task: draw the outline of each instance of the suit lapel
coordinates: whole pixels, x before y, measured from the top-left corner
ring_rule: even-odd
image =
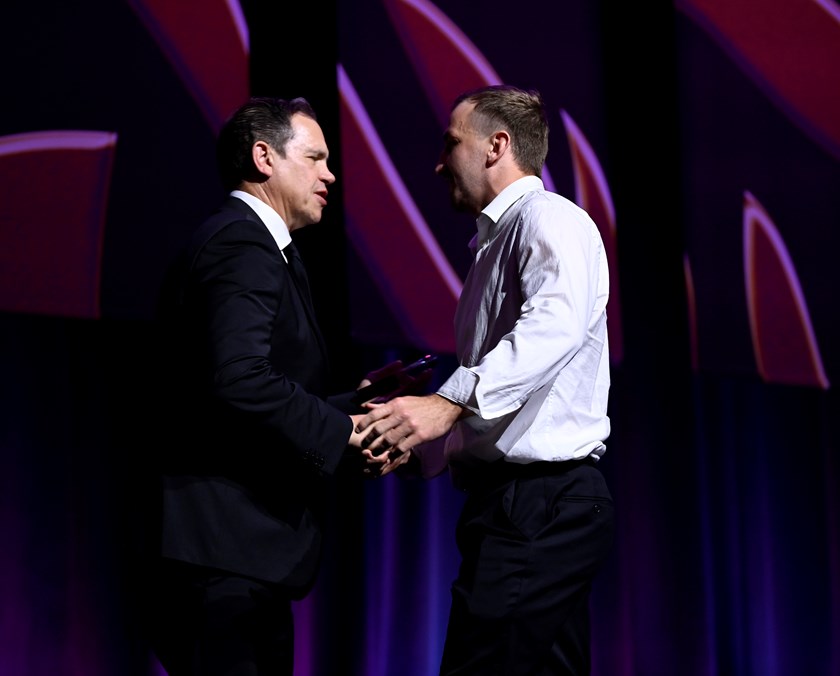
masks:
[[[316,336],[321,350],[326,358],[327,353],[325,343],[319,328],[313,304],[306,270],[295,244],[292,242],[283,249],[293,281],[299,294],[308,316],[313,330]]]
[[[325,342],[320,331],[313,305],[306,270],[293,241],[282,250],[287,263],[292,279],[300,297],[312,330],[315,335],[321,351],[326,360],[328,354]],[[229,197],[223,207],[233,209],[249,219],[257,222],[266,227],[266,236],[271,236],[268,229],[255,211],[244,201],[235,197]]]

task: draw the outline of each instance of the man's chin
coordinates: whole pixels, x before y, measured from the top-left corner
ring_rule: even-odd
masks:
[[[462,199],[452,194],[450,201],[451,201],[451,205],[455,211],[460,212],[470,212],[471,210],[470,206]]]
[[[310,215],[310,223],[315,224],[319,222],[322,218],[323,208],[321,208],[313,211]]]

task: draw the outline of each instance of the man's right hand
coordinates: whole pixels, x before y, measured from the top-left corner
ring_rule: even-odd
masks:
[[[364,445],[366,434],[356,432],[357,427],[365,416],[364,414],[350,415],[354,425],[348,445],[358,448],[364,460],[363,474],[368,477],[373,478],[387,475],[398,467],[408,462],[412,453],[395,450],[385,451],[378,449],[372,451],[367,449]]]
[[[376,453],[383,451],[408,453],[415,445],[433,440],[446,434],[467,411],[458,404],[436,394],[419,397],[415,396],[401,396],[382,404],[366,404],[371,410],[358,421],[354,430],[354,435],[358,434],[362,439],[362,447]]]

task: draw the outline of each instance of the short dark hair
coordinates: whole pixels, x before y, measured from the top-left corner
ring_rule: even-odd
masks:
[[[464,92],[454,101],[453,109],[465,101],[473,103],[475,107],[473,112],[479,116],[474,125],[480,132],[490,134],[502,127],[510,134],[513,156],[520,168],[540,176],[548,151],[548,136],[549,128],[543,101],[539,92],[535,90],[524,90],[510,85],[500,84],[481,87]]]
[[[217,138],[216,151],[217,167],[222,184],[226,191],[235,189],[244,181],[258,178],[250,153],[256,141],[265,141],[278,153],[284,157],[286,144],[293,136],[291,121],[292,115],[301,114],[316,120],[316,114],[306,99],[298,97],[290,100],[268,97],[252,97],[235,111],[223,126]]]

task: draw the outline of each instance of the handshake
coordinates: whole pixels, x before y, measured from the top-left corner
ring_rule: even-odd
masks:
[[[353,396],[351,402],[370,411],[374,408],[400,396],[425,394],[430,383],[437,357],[429,353],[405,367],[400,359],[367,374]],[[376,477],[384,475],[408,461],[410,453],[390,449],[381,443],[375,450],[367,448],[376,438],[364,429],[357,431],[359,424],[368,414],[351,415],[354,425],[354,430],[349,444],[360,449],[365,460],[364,475]]]
[[[396,375],[396,381],[391,381],[392,390],[385,386],[386,393],[370,398],[371,393],[376,394],[376,389],[368,390],[362,387],[359,399],[366,413],[351,416],[355,427],[348,444],[361,450],[361,457],[365,462],[364,473],[373,477],[385,475],[413,459],[413,465],[408,473],[423,476],[434,476],[445,468],[442,443],[434,445],[427,443],[443,438],[458,421],[473,414],[469,408],[436,393],[428,394],[424,391],[431,377],[431,369],[427,368],[434,358],[428,356],[406,367],[394,363],[370,374],[373,386],[381,379]],[[418,454],[421,444],[424,451]]]

